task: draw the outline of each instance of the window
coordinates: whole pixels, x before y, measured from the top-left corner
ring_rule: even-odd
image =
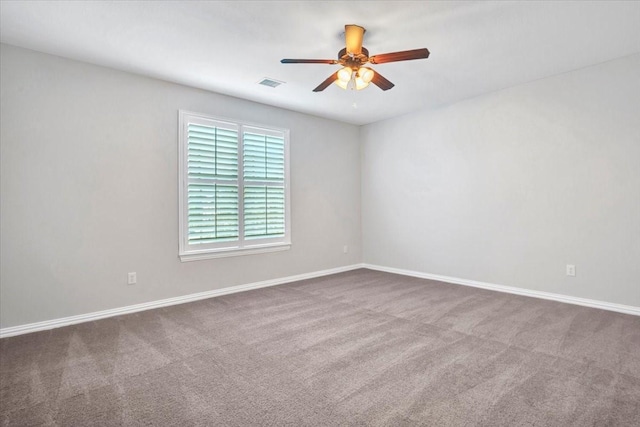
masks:
[[[282,250],[290,248],[290,222],[288,168],[289,131],[218,119],[195,113],[179,111],[180,175],[180,243],[179,254],[182,261]]]

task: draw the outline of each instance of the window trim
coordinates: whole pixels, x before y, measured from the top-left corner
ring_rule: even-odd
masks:
[[[182,262],[216,258],[256,254],[288,250],[291,246],[290,178],[290,146],[289,129],[280,128],[236,120],[232,120],[184,110],[179,110],[178,142],[179,150],[179,162],[178,166],[179,186],[179,257]],[[239,222],[239,239],[232,242],[221,242],[209,244],[205,247],[196,248],[188,243],[188,203],[186,199],[188,195],[188,135],[187,123],[195,122],[191,120],[205,122],[214,122],[238,131],[238,176],[237,181],[239,206],[238,210]],[[243,213],[244,187],[243,158],[244,145],[243,132],[248,129],[262,131],[266,134],[284,136],[284,161],[285,227],[285,234],[283,238],[244,239],[244,217]],[[250,241],[260,242],[255,244]]]

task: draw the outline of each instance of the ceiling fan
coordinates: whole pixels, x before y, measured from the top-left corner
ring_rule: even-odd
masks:
[[[369,67],[364,67],[366,63],[376,64],[428,58],[430,52],[425,48],[388,53],[369,56],[368,50],[362,46],[365,28],[357,25],[345,25],[345,41],[346,47],[339,51],[337,60],[323,59],[282,59],[280,63],[287,64],[295,63],[314,64],[338,64],[344,67],[330,76],[312,91],[321,92],[334,82],[343,89],[349,88],[358,90],[363,89],[372,83],[385,91],[393,88],[394,84]]]

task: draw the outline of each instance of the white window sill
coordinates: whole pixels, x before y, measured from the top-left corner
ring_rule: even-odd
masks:
[[[278,244],[260,247],[254,247],[239,249],[235,248],[227,249],[220,249],[196,252],[197,251],[182,253],[179,254],[181,262],[187,262],[208,259],[230,257],[265,253],[289,250],[291,246],[290,242],[285,244]]]

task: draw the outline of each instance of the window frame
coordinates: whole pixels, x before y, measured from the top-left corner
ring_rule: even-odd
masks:
[[[290,152],[289,129],[280,128],[242,121],[222,118],[184,110],[179,110],[178,142],[179,150],[179,255],[181,262],[188,261],[255,254],[287,250],[291,248],[290,176]],[[200,244],[188,244],[188,186],[189,182],[188,171],[188,123],[204,124],[208,126],[212,125],[224,128],[237,130],[238,136],[238,175],[236,181],[227,184],[238,186],[238,240]],[[284,168],[285,228],[284,237],[264,238],[252,238],[246,239],[244,235],[244,187],[263,183],[273,185],[273,182],[253,180],[244,180],[244,134],[247,130],[268,135],[282,137],[284,141]]]

